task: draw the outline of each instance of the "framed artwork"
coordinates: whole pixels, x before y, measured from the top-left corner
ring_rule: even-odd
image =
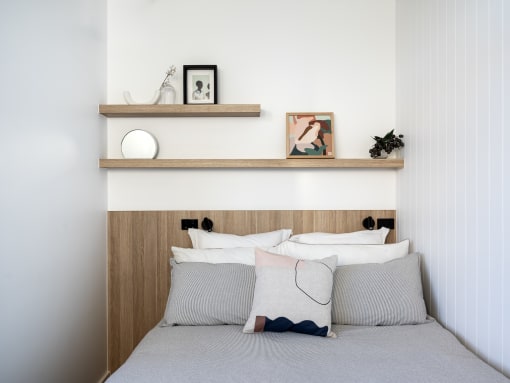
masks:
[[[286,138],[287,154],[286,158],[334,158],[333,113],[331,112],[313,112],[309,113],[286,113],[286,119],[287,133]]]
[[[184,104],[218,104],[217,93],[217,65],[183,65],[183,100]]]

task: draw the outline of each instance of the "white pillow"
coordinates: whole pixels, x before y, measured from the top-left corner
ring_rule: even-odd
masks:
[[[310,260],[322,258],[332,255],[337,255],[337,266],[353,264],[378,263],[382,263],[405,256],[409,251],[409,240],[405,240],[394,244],[372,245],[314,245],[297,243],[292,241],[286,241],[268,250],[273,253],[284,255],[306,260]]]
[[[409,245],[409,240],[405,240],[395,244],[373,245],[316,245],[302,244],[290,241],[286,241],[277,246],[263,249],[275,254],[286,255],[305,260],[311,260],[323,258],[333,255],[337,255],[337,266],[352,264],[377,263],[382,263],[408,255]],[[189,248],[171,247],[176,262],[235,263],[239,263],[251,265],[255,264],[255,247],[216,249],[193,249]]]
[[[262,247],[263,248],[277,245],[290,237],[292,233],[292,229],[284,229],[263,233],[251,234],[242,236],[238,235],[212,232],[192,228],[188,229],[188,233],[192,242],[193,248],[200,249],[208,249],[213,248],[217,249],[222,248]]]
[[[196,249],[188,248],[172,247],[171,249],[174,255],[174,259],[176,263],[189,262],[201,262],[217,264],[220,263],[238,263],[250,265],[255,265],[255,247],[216,249]]]
[[[290,241],[306,244],[384,244],[390,229],[384,227],[377,230],[368,230],[345,233],[329,233],[317,232],[294,235],[290,237]]]

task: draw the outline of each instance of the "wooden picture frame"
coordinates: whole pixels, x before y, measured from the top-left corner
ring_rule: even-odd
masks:
[[[217,77],[217,65],[183,65],[183,100],[184,104],[218,104]]]
[[[307,113],[297,112],[288,112],[286,115],[286,124],[287,128],[286,141],[286,158],[335,158],[334,145],[334,117],[332,112],[311,112]]]

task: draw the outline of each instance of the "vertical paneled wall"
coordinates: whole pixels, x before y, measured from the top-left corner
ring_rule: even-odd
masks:
[[[506,0],[397,0],[397,129],[406,135],[405,169],[399,173],[397,191],[400,236],[412,238],[414,249],[424,254],[425,291],[430,313],[454,333],[472,350],[504,373],[510,374],[510,292],[509,223],[505,220],[510,214],[510,156],[508,148],[510,133],[508,124],[509,104],[509,85],[510,3]]]

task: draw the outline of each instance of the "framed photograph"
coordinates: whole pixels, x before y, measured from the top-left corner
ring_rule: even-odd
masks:
[[[217,65],[183,65],[183,100],[184,104],[218,104],[217,93]]]
[[[287,146],[287,158],[334,158],[333,113],[331,112],[313,112],[309,113],[287,113],[286,118],[287,134],[286,138]]]

